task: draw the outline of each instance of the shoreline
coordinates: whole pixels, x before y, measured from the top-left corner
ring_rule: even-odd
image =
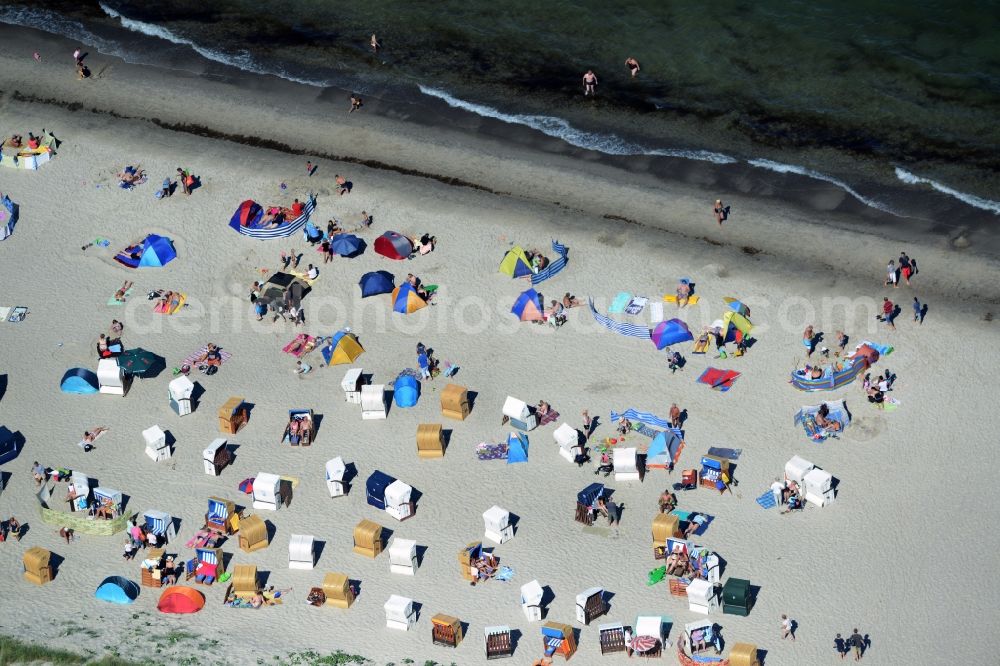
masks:
[[[894,257],[904,246],[926,269],[933,265],[938,278],[926,287],[930,293],[952,293],[954,284],[963,284],[962,300],[1000,302],[1000,287],[987,277],[998,268],[1000,236],[986,226],[944,225],[882,214],[854,201],[840,189],[815,181],[786,175],[784,188],[762,183],[752,168],[715,169],[706,163],[666,158],[609,156],[574,148],[528,129],[456,112],[421,116],[407,104],[402,108],[380,100],[368,100],[362,113],[346,114],[346,92],[333,89],[322,90],[207,63],[200,74],[128,64],[114,57],[92,56],[93,81],[75,81],[71,67],[46,59],[40,64],[18,55],[43,36],[47,52],[72,51],[73,42],[35,31],[0,28],[0,61],[5,68],[3,95],[58,105],[63,108],[135,118],[177,130],[187,130],[303,155],[320,155],[526,199],[550,202],[574,210],[623,217],[641,225],[709,243],[764,252],[794,266],[829,265],[839,272],[879,280],[886,257]],[[711,218],[710,203],[719,196],[734,208],[732,221],[720,231]],[[983,277],[972,284],[949,270],[955,256],[981,267],[973,273]],[[830,239],[842,230],[858,234],[865,242],[844,247]],[[50,74],[42,85],[30,74],[38,65]],[[294,110],[274,106],[273,99],[294,100]],[[769,219],[766,227],[740,222],[756,218]],[[803,257],[803,248],[816,248],[817,258]],[[197,95],[198,105],[193,110],[183,101]],[[955,250],[954,239],[963,238],[966,249]],[[497,164],[514,167],[495,171]]]

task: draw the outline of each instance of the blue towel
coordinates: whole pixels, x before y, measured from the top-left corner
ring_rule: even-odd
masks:
[[[614,299],[608,309],[608,313],[623,313],[626,307],[631,302],[631,295],[626,292],[620,292]]]
[[[721,447],[710,447],[707,454],[732,460],[738,460],[742,452],[742,449],[737,449]]]
[[[756,501],[763,509],[770,509],[776,507],[776,502],[774,492],[769,488],[766,492],[756,499]]]
[[[513,577],[515,572],[511,567],[505,566],[501,566],[498,570],[494,576],[494,579],[500,581],[509,582]]]

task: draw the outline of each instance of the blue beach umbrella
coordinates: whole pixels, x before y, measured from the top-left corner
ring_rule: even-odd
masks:
[[[349,234],[337,234],[331,238],[331,248],[333,252],[341,256],[353,256],[359,253],[365,246],[364,241],[356,236]]]

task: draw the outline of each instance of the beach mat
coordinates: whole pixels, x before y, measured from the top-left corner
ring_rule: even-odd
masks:
[[[626,307],[631,300],[631,294],[624,292],[620,292],[613,300],[608,309],[608,313],[623,313]]]
[[[731,370],[722,370],[717,368],[709,367],[702,373],[696,381],[708,385],[713,389],[722,392],[726,392],[732,387],[734,382],[741,374]]]
[[[316,348],[317,339],[313,336],[303,333],[297,335],[295,339],[282,348],[282,352],[290,354],[298,358],[300,358],[311,351]],[[300,343],[303,343],[297,352],[292,350]]]
[[[506,460],[508,457],[508,445],[505,443],[496,444],[485,442],[481,442],[476,447],[475,453],[478,459],[482,461],[495,460]]]
[[[131,294],[134,288],[135,287],[131,287],[125,291],[123,300],[119,301],[115,299],[115,294],[112,295],[107,302],[107,306],[121,306],[125,304],[128,298]]]
[[[756,503],[765,509],[776,508],[776,502],[773,491],[769,488],[766,492],[756,499]]]
[[[24,306],[18,306],[11,308],[6,308],[3,314],[3,320],[10,323],[17,323],[23,321],[29,312],[28,308]]]
[[[668,294],[663,296],[663,301],[669,303],[677,304],[677,296],[674,294]],[[688,305],[694,305],[698,303],[700,299],[700,295],[691,295],[688,299]]]
[[[639,315],[648,303],[648,298],[639,296],[632,298],[625,309],[625,313],[631,315]]]
[[[176,313],[185,306],[186,298],[186,294],[179,293],[179,298],[177,304],[171,309],[165,309],[163,305],[158,301],[154,306],[153,310],[157,313],[171,315]]]
[[[197,359],[206,353],[208,349],[207,344],[184,359],[182,363],[190,366],[194,366]],[[231,358],[232,354],[224,350],[220,349],[220,365],[221,365]]]
[[[709,447],[708,454],[718,457],[725,458],[732,460],[738,460],[742,452],[742,449],[738,449],[722,447]]]
[[[314,279],[309,279],[306,273],[300,273],[295,271],[291,271],[291,274],[296,278],[306,283],[312,287],[318,278]]]

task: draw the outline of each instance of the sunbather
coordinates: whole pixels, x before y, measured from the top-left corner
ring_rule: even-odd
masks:
[[[126,280],[123,284],[115,294],[113,299],[118,302],[123,303],[126,301],[126,293],[133,287],[133,282]]]
[[[562,301],[562,305],[566,308],[571,308],[579,306],[583,304],[575,297],[568,292],[564,296]]]
[[[675,292],[676,294],[676,304],[678,308],[686,306],[688,304],[690,296],[690,284],[685,280],[681,280],[678,285]]]
[[[196,361],[196,363],[201,363],[210,366],[220,366],[222,362],[221,355],[218,347],[212,343],[208,343],[206,352],[199,357]]]
[[[668,489],[664,490],[659,499],[659,505],[661,513],[668,513],[674,510],[677,505],[677,499],[675,494]]]

